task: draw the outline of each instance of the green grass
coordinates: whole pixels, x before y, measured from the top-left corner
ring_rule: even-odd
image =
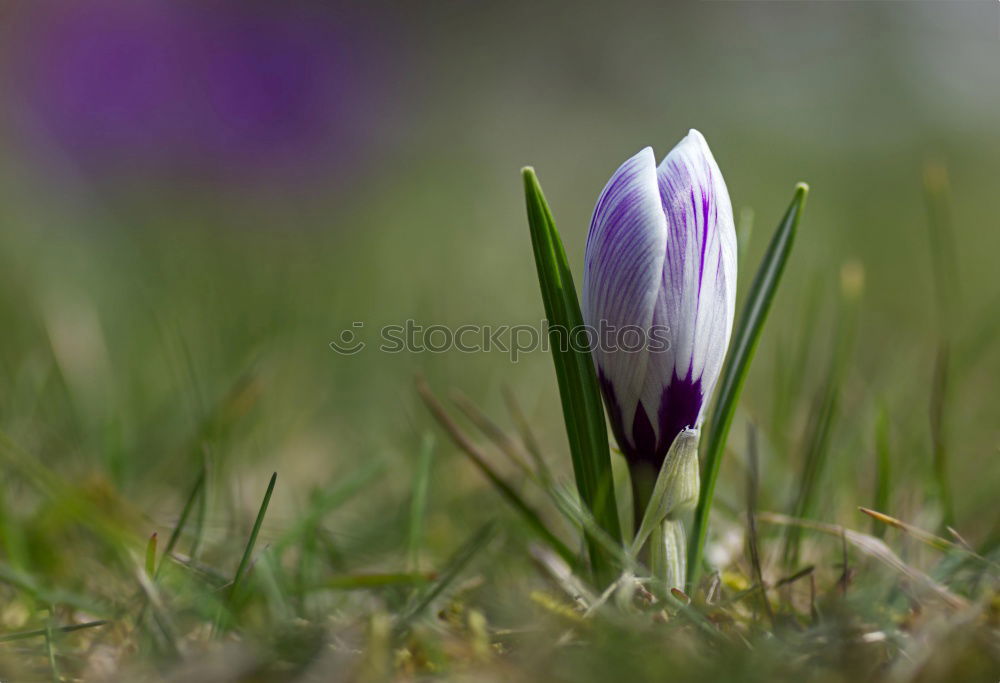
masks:
[[[718,395],[709,420],[700,493],[694,517],[694,524],[689,544],[688,585],[696,582],[702,569],[701,562],[714,495],[715,486],[738,401],[771,306],[790,255],[808,191],[808,185],[798,184],[793,199],[772,237],[764,257],[754,277],[742,312],[734,329],[730,346],[717,391]]]
[[[738,327],[736,356],[748,363],[719,388],[727,431],[712,442],[713,495],[705,496],[701,572],[683,593],[670,593],[655,580],[603,594],[584,561],[594,553],[643,577],[642,561],[626,556],[608,511],[602,520],[578,492],[568,420],[549,355],[533,354],[515,367],[504,358],[466,354],[336,357],[324,345],[347,319],[340,292],[384,246],[350,242],[360,255],[343,256],[343,243],[324,237],[293,245],[267,234],[107,235],[77,244],[98,267],[89,275],[47,269],[31,234],[7,235],[0,259],[0,433],[0,679],[7,680],[437,680],[495,679],[553,681],[661,680],[994,681],[998,670],[1000,525],[995,504],[995,437],[981,437],[995,401],[987,385],[999,362],[985,338],[996,322],[989,318],[952,330],[947,392],[934,387],[937,328],[914,341],[920,353],[903,352],[897,340],[867,332],[886,315],[874,292],[849,301],[837,285],[838,262],[809,263],[798,257],[825,211],[816,194],[763,328]],[[522,217],[509,228],[524,266],[519,279],[492,292],[530,315],[540,308]],[[753,266],[769,251],[758,205],[756,230],[746,252],[739,289],[747,306],[757,301]],[[87,317],[57,304],[66,291],[82,292],[74,305],[95,310],[104,344],[86,345]],[[438,256],[444,263],[471,258],[465,246]],[[389,321],[407,314],[409,303],[376,312]],[[418,287],[397,282],[387,288],[402,298]],[[942,461],[953,510],[942,506]],[[569,247],[580,237],[566,222],[561,231]],[[423,399],[412,385],[417,370],[425,375]],[[54,342],[68,328],[78,345]],[[128,286],[143,269],[145,287]]]

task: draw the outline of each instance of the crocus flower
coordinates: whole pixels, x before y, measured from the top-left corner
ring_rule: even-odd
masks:
[[[634,473],[644,469],[647,480],[656,476],[675,437],[686,428],[698,429],[718,378],[728,346],[734,318],[737,254],[733,214],[725,182],[703,136],[693,129],[658,165],[649,146],[625,162],[612,176],[596,203],[586,246],[582,309],[586,325],[604,330],[593,351],[601,387],[615,436]],[[646,331],[648,343],[623,349],[622,336],[610,333],[626,328]]]

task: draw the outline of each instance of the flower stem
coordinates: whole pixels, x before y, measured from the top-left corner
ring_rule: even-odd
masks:
[[[687,562],[687,540],[683,521],[677,518],[668,517],[662,521],[653,536],[651,544],[651,566],[654,576],[663,580],[667,589],[677,588],[683,590],[685,585]]]

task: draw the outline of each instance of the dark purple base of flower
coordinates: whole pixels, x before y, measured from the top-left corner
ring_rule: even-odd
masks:
[[[700,414],[703,397],[701,379],[692,380],[690,373],[683,379],[674,375],[669,384],[663,390],[657,415],[658,435],[641,401],[637,406],[631,421],[630,430],[625,428],[627,416],[624,416],[611,382],[599,371],[599,382],[608,411],[614,435],[629,464],[633,482],[633,491],[637,510],[644,509],[647,498],[665,457],[676,436],[684,429],[696,425]]]
[[[630,462],[646,462],[656,467],[657,471],[676,436],[684,429],[695,425],[699,417],[703,396],[700,378],[693,381],[689,375],[682,379],[675,375],[663,391],[657,416],[659,437],[642,403],[638,404],[631,421],[631,427],[627,432],[624,428],[626,418],[623,414],[612,385],[603,373],[599,371],[599,380],[603,396],[609,413],[613,431],[620,448]]]

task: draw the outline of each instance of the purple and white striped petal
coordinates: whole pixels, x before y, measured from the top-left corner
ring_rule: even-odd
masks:
[[[661,283],[667,238],[667,223],[661,204],[655,159],[652,149],[647,147],[628,160],[614,173],[598,199],[594,212],[586,245],[582,308],[585,323],[600,334],[607,330],[613,332],[628,326],[637,326],[644,331],[650,327]],[[595,339],[594,356],[616,438],[624,451],[634,451],[633,424],[643,387],[647,379],[646,368],[648,353],[615,350],[606,340]]]
[[[720,373],[734,319],[736,272],[736,240],[731,204],[723,177],[702,135],[693,129],[667,156],[656,170],[658,216],[633,211],[627,232],[618,222],[617,214],[607,212],[599,199],[588,241],[584,287],[584,316],[589,325],[602,319],[615,326],[632,325],[665,333],[670,349],[658,352],[594,352],[602,387],[618,443],[630,460],[645,461],[658,467],[676,435],[685,427],[698,427]],[[648,263],[659,263],[655,285],[649,286]],[[647,236],[644,241],[621,241],[622,234]],[[590,289],[599,284],[618,292],[618,296]],[[602,200],[622,172],[621,168],[606,188]],[[643,156],[645,150],[623,166],[622,170]],[[649,223],[644,229],[634,224],[641,218]],[[614,253],[616,258],[596,258],[601,253]],[[604,252],[593,249],[591,243],[599,241]],[[642,249],[653,250],[660,246],[659,254],[642,253]],[[654,293],[652,305],[648,305],[650,288]],[[620,308],[624,299],[631,306]]]
[[[737,268],[735,228],[730,200],[723,177],[703,136],[697,130],[693,130],[667,155],[657,170],[661,201],[668,225],[668,237],[662,283],[654,311],[653,324],[668,328],[670,350],[662,354],[653,354],[647,368],[647,383],[643,395],[644,404],[658,406],[658,450],[666,451],[674,438],[684,427],[700,427],[704,410],[717,382],[729,343],[734,318]]]

